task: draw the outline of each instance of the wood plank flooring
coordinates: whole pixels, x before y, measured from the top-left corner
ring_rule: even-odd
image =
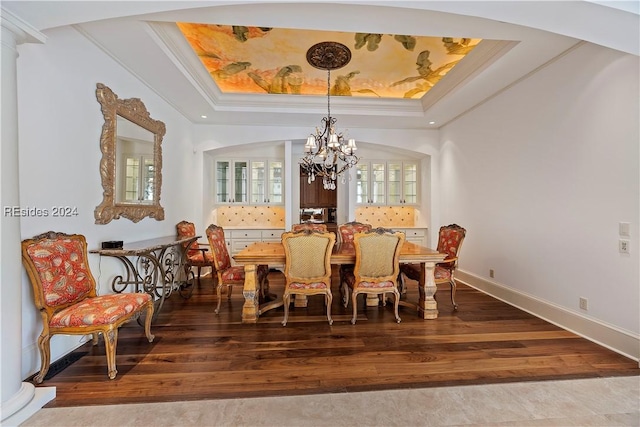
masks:
[[[89,342],[77,350],[86,354],[43,384],[57,387],[57,397],[45,407],[51,407],[310,394],[523,381],[640,375],[638,363],[466,286],[460,285],[457,293],[458,311],[452,309],[448,286],[440,287],[437,296],[440,314],[437,320],[423,320],[405,306],[400,308],[401,324],[395,322],[391,305],[365,308],[360,298],[357,325],[350,324],[352,306],[343,309],[337,288],[338,278],[334,271],[333,326],[328,326],[321,296],[310,297],[308,308],[292,308],[287,326],[282,328],[283,308],[266,312],[254,326],[240,323],[243,299],[240,287],[234,288],[231,301],[223,300],[220,316],[213,313],[216,299],[211,279],[204,279],[188,300],[175,293],[167,300],[152,328],[156,340],[149,344],[136,321],[120,328],[117,351],[118,377],[108,380],[104,343],[94,347]],[[270,291],[281,296],[283,280],[282,272],[270,272]],[[416,283],[409,280],[408,299],[417,299]]]

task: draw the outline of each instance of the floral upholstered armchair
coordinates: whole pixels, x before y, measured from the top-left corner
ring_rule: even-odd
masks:
[[[357,295],[361,293],[368,294],[384,295],[388,293],[394,294],[394,313],[397,323],[401,322],[398,311],[400,296],[398,288],[399,264],[399,255],[405,240],[405,234],[382,228],[376,228],[371,230],[355,233],[354,240],[356,262],[352,272],[346,272],[345,277],[346,282],[352,290],[352,297],[353,315],[351,323],[355,325],[357,314]]]
[[[214,272],[215,270],[212,253],[209,249],[209,244],[203,245],[196,242],[194,242],[188,246],[187,250],[185,268],[188,276],[193,277],[192,267],[197,267],[197,282],[199,285],[200,281],[201,269],[204,267],[208,267],[212,269],[211,275],[215,279]],[[177,238],[180,239],[197,236],[195,226],[192,222],[182,221],[176,225]]]
[[[439,237],[437,249],[438,252],[447,254],[447,257],[440,263],[436,264],[434,274],[436,284],[448,283],[451,288],[451,299],[454,309],[458,308],[455,298],[456,290],[456,283],[454,278],[454,274],[458,265],[458,255],[466,234],[466,230],[457,224],[449,224],[451,225],[441,227],[439,231]],[[420,266],[416,264],[401,264],[401,273],[413,280],[419,280],[420,276]]]
[[[35,305],[42,318],[43,328],[38,340],[41,359],[41,369],[34,379],[35,383],[42,383],[50,367],[50,339],[55,334],[78,335],[92,335],[94,346],[98,343],[99,334],[103,335],[105,344],[109,378],[113,380],[117,376],[116,361],[116,353],[118,329],[121,325],[146,313],[144,328],[148,341],[152,342],[154,338],[150,331],[154,309],[153,300],[148,293],[120,293],[97,296],[95,280],[89,268],[87,257],[87,244],[84,236],[75,234],[71,235],[51,231],[22,242],[22,261],[32,285]]]
[[[336,238],[335,232],[318,232],[308,229],[296,232],[287,232],[282,234],[282,242],[285,253],[285,288],[283,293],[284,311],[284,318],[281,325],[286,326],[288,320],[291,295],[324,295],[325,299],[327,318],[330,326],[333,322],[331,315],[332,294],[331,289],[331,254]]]
[[[362,223],[355,221],[350,222],[339,225],[338,230],[341,243],[353,243],[355,233],[364,231],[368,231],[372,229],[371,224]],[[347,285],[345,281],[345,274],[353,271],[354,264],[341,264],[339,272],[340,276],[340,284],[339,284],[342,300],[344,307],[347,307],[349,302],[349,293]]]
[[[217,284],[216,288],[217,298],[217,306],[214,313],[219,314],[221,305],[221,291],[223,286],[227,286],[227,299],[231,298],[233,285],[237,285],[244,286],[245,274],[244,266],[233,266],[231,262],[231,258],[228,252],[224,231],[224,229],[214,224],[210,224],[206,231],[207,238],[210,246],[216,272],[217,272]],[[269,269],[267,265],[259,265],[256,271],[261,292],[265,289]]]

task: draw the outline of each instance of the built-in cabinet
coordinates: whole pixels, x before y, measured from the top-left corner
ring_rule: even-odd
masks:
[[[405,240],[423,246],[427,246],[427,228],[397,228],[393,227],[393,231],[401,231],[405,233]]]
[[[413,161],[392,161],[379,161],[359,162],[356,171],[356,204],[363,205],[384,205],[388,206],[399,205],[419,205],[418,195],[419,169],[418,163]]]
[[[216,159],[214,184],[215,204],[276,205],[284,205],[284,171],[285,167],[283,159]],[[420,204],[419,195],[420,170],[418,162],[411,160],[377,160],[361,161],[356,165],[356,205],[368,205],[391,206],[411,205],[416,206]],[[336,190],[324,190],[321,178],[309,183],[307,175],[300,171],[300,208],[337,207]]]
[[[215,161],[215,203],[220,204],[248,204],[252,205],[271,204],[280,205],[284,203],[283,184],[284,161],[280,159],[264,160],[232,159],[220,159]]]
[[[225,231],[225,235],[228,251],[233,256],[255,242],[280,242],[282,234],[286,230],[282,229],[230,229]]]
[[[386,205],[386,162],[366,162],[360,161],[356,167],[356,204],[367,204]]]
[[[317,178],[310,182],[308,174],[301,170],[300,175],[300,208],[333,208],[337,207],[337,190],[328,190],[324,188],[322,178]]]
[[[418,166],[416,162],[391,161],[387,163],[387,205],[403,205],[405,204],[414,205],[418,203]]]

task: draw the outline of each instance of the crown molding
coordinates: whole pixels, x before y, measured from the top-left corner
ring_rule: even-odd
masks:
[[[16,44],[29,43],[46,43],[47,37],[35,28],[22,19],[17,16],[3,7],[0,8],[1,26],[12,32],[16,37]]]

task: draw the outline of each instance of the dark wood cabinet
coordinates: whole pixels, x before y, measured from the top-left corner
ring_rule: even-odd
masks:
[[[309,183],[307,174],[301,170],[300,175],[300,208],[333,208],[337,207],[337,190],[324,190],[322,179],[318,178]]]
[[[322,184],[322,180],[315,180],[318,181],[318,197],[319,207],[333,208],[337,207],[337,190],[325,190]]]

